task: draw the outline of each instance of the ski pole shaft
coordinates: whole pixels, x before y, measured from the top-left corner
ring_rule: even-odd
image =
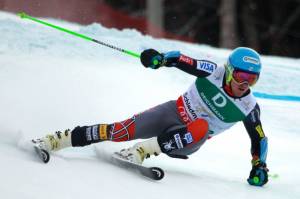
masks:
[[[49,23],[35,18],[26,14],[27,13],[22,12],[17,14],[23,19],[28,19],[41,24],[48,26],[61,31],[68,33],[83,39],[94,42],[101,45],[108,47],[112,49],[117,50],[128,55],[130,55],[137,58],[140,58],[140,55],[137,53],[124,49],[106,43],[92,38],[82,34],[66,29],[59,26],[55,25]]]

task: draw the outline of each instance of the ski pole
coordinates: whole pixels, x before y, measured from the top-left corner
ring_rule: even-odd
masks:
[[[124,49],[114,46],[110,44],[105,43],[101,41],[91,38],[87,36],[70,30],[54,25],[47,22],[42,21],[35,18],[26,14],[27,13],[22,12],[17,14],[23,19],[28,19],[33,21],[59,30],[73,35],[86,40],[91,41],[96,43],[110,48],[132,56],[138,58],[140,58],[140,55],[137,53]]]
[[[273,179],[275,179],[279,178],[279,175],[277,174],[268,174],[268,178],[269,177]]]

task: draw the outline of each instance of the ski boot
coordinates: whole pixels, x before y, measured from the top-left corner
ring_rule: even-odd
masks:
[[[69,129],[68,129],[63,132],[59,131],[58,131],[53,134],[46,135],[45,137],[37,139],[33,139],[32,141],[34,144],[39,146],[40,148],[45,150],[49,152],[56,151],[57,151],[64,148],[72,146],[71,141],[71,134]]]
[[[131,162],[138,164],[142,164],[145,158],[149,158],[152,155],[158,156],[161,152],[161,150],[157,140],[157,137],[155,137],[145,141],[137,143],[132,147],[126,149],[122,149],[118,154],[123,158]]]

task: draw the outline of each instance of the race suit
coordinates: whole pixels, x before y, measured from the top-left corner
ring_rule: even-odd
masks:
[[[198,119],[203,119],[207,121],[209,129],[205,138],[193,147],[177,150],[176,153],[180,155],[188,155],[198,150],[202,144],[206,141],[206,138],[210,138],[228,129],[238,122],[242,120],[251,140],[251,152],[253,159],[258,159],[262,162],[266,161],[268,142],[261,125],[260,116],[260,109],[250,89],[241,97],[238,98],[225,91],[225,67],[208,60],[197,60],[181,54],[179,51],[172,51],[164,55],[167,61],[164,66],[171,67],[175,67],[181,70],[197,77],[195,81],[186,92],[181,95],[177,100],[172,100],[135,115],[133,117],[121,122],[116,122],[109,124],[99,124],[91,126],[76,127],[84,133],[72,133],[72,146],[82,146],[98,142],[103,140],[118,141],[126,141],[136,139],[144,139],[159,136],[170,131],[187,125]]]

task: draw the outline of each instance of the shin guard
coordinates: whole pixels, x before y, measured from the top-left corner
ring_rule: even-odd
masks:
[[[132,118],[125,120],[121,122],[117,122],[112,124],[98,124],[98,125],[77,127],[71,132],[72,136],[72,146],[84,146],[99,142],[108,140],[118,142],[132,140],[134,136],[135,130],[135,117],[132,117]]]

